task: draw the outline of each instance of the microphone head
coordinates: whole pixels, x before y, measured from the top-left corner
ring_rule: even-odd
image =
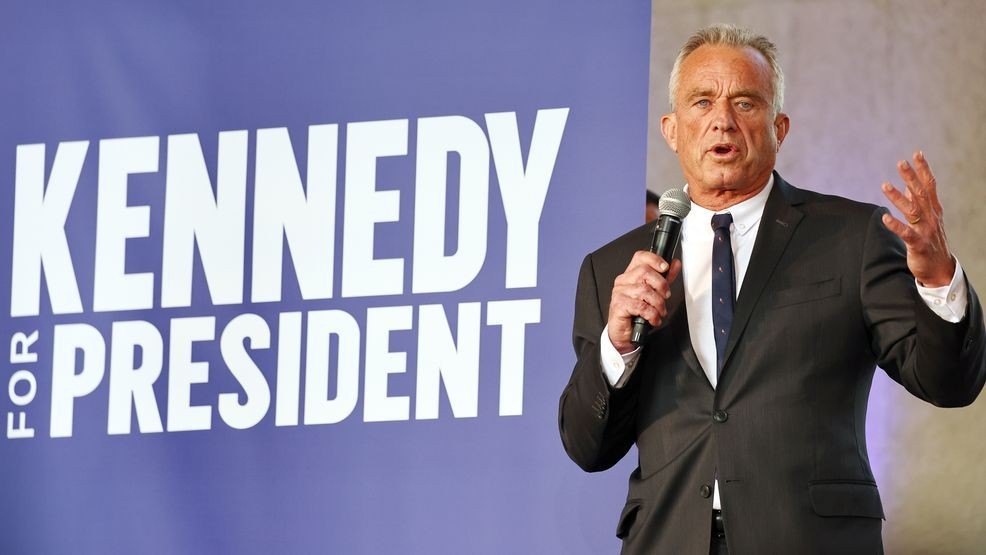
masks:
[[[680,219],[684,219],[690,211],[691,207],[691,202],[689,197],[683,188],[674,188],[668,190],[661,195],[659,202],[659,210],[661,215],[668,215]]]

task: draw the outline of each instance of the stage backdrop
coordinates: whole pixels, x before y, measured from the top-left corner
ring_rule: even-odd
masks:
[[[598,553],[618,548],[613,535],[629,469],[597,477],[583,475],[564,455],[556,429],[557,400],[575,361],[569,340],[575,280],[582,255],[642,221],[646,131],[649,2],[519,1],[482,2],[94,2],[6,6],[0,26],[0,337],[4,346],[0,402],[0,553]]]

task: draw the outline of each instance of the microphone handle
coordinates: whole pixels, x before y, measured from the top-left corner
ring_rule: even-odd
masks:
[[[680,237],[681,225],[681,220],[673,216],[663,214],[659,219],[653,234],[650,251],[659,255],[668,262],[670,271],[670,263],[677,249]],[[633,326],[631,336],[631,341],[635,347],[640,347],[644,342],[651,328],[650,323],[640,315],[633,318]],[[668,272],[664,272],[661,276],[666,276]]]

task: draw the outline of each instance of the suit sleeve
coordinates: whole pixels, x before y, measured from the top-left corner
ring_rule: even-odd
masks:
[[[633,378],[621,389],[613,389],[608,385],[601,366],[599,340],[606,321],[608,306],[601,306],[596,274],[591,254],[584,259],[579,275],[573,329],[573,342],[577,358],[570,380],[560,399],[559,424],[562,441],[569,456],[583,469],[590,472],[608,469],[618,462],[628,451],[636,436],[633,416],[637,399],[637,388]]]
[[[937,406],[956,407],[970,405],[976,398],[986,382],[986,339],[982,308],[971,283],[967,283],[967,310],[964,320],[951,324],[935,314],[919,296],[912,276],[906,266],[906,252],[901,241],[882,224],[881,218],[886,209],[878,209],[870,218],[864,244],[861,283],[861,297],[864,316],[869,327],[871,346],[879,365],[892,378],[914,395]]]

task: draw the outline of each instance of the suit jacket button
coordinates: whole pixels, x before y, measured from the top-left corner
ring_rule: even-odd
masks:
[[[712,494],[712,488],[707,484],[703,484],[700,489],[699,494],[704,498],[709,498]]]
[[[725,423],[728,419],[728,414],[725,410],[718,409],[714,411],[713,416],[714,421],[718,423]]]

